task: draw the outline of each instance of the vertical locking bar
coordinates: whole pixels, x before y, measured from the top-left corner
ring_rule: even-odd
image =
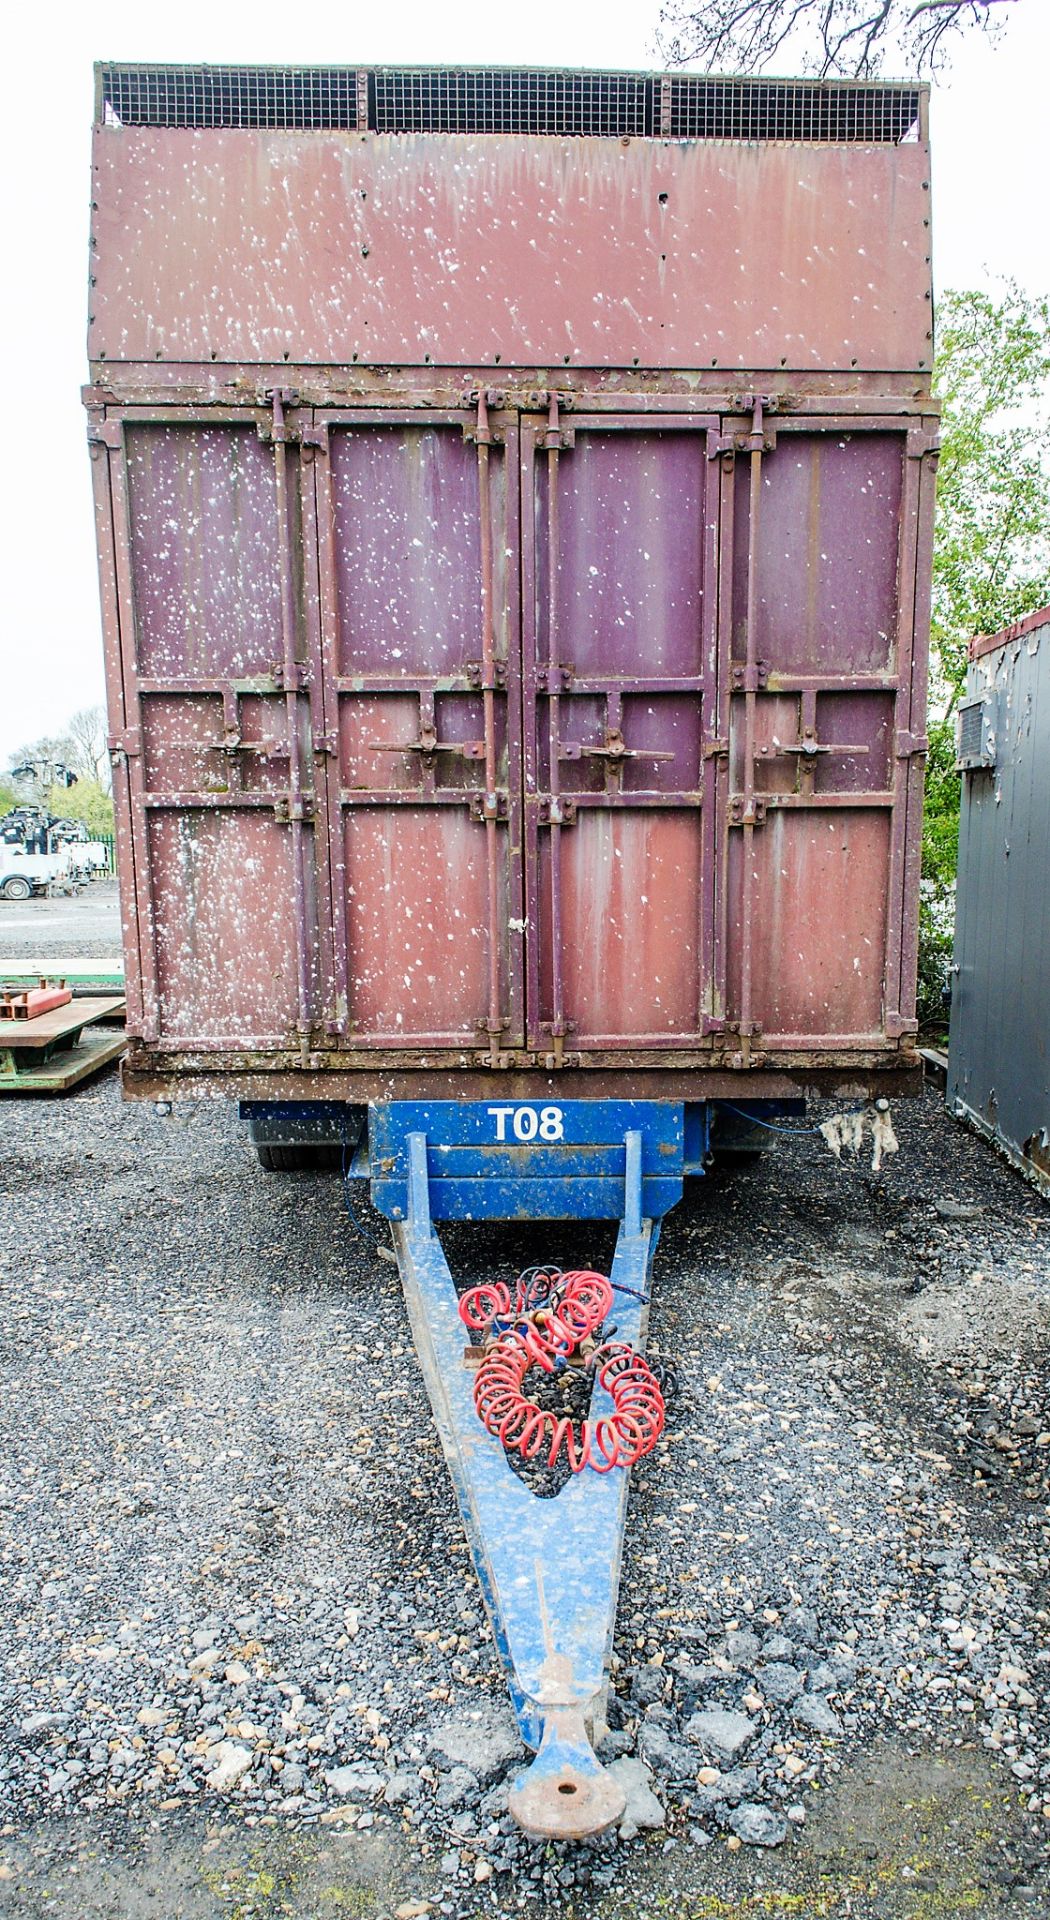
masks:
[[[105,675],[110,723],[126,741],[130,718],[141,740],[141,707],[137,689],[129,492],[123,426],[117,419],[105,420],[101,410],[88,416],[93,424],[89,432],[102,606]],[[141,754],[133,757],[111,740],[112,779],[116,843],[125,914],[124,945],[126,979],[128,1030],[132,1036],[156,1039],[158,1030],[155,932],[143,811]]]
[[[723,485],[723,469],[717,446],[718,428],[709,426],[706,433],[707,475],[704,491],[702,634],[705,683],[701,708],[704,762],[702,780],[703,877],[698,938],[702,960],[697,1018],[701,1035],[722,1029],[725,1021],[724,926],[728,827],[727,819],[730,653],[729,635],[732,612],[729,593],[718,593],[720,555],[731,553],[732,484]],[[725,519],[729,521],[727,542],[724,531]]]
[[[479,484],[479,523],[480,529],[482,694],[484,722],[485,812],[488,939],[488,1012],[486,1025],[492,1066],[497,1065],[503,1026],[500,1009],[499,847],[497,817],[497,758],[495,712],[495,635],[494,628],[492,526],[489,451],[492,443],[486,390],[478,388],[476,438]]]
[[[333,1034],[346,1035],[349,1026],[350,1004],[344,817],[340,789],[340,700],[338,680],[342,650],[330,431],[327,425],[314,428],[317,450],[323,457],[314,459],[319,638],[317,652],[322,689],[323,732],[330,737],[335,749],[327,779],[327,838],[332,912],[334,1004],[325,1028]]]
[[[128,449],[122,421],[113,421],[116,444],[110,448],[109,475],[113,518],[117,627],[119,641],[125,730],[141,745],[143,737],[143,710],[138,663],[139,647],[134,582],[132,503]],[[145,805],[146,783],[144,757],[141,751],[121,756],[119,784],[127,798],[141,977],[141,1037],[148,1043],[158,1041],[160,1033],[160,999],[157,930],[148,816]]]
[[[757,674],[757,576],[758,534],[761,500],[763,444],[762,427],[762,400],[755,399],[750,448],[746,628],[745,713],[743,765],[743,865],[742,869],[740,1035],[744,1066],[749,1063],[753,1025],[753,956],[755,781]]]
[[[295,650],[296,624],[287,474],[287,432],[284,408],[289,395],[276,388],[272,394],[274,460],[280,575],[280,608],[289,757],[290,822],[292,835],[293,901],[297,978],[298,1032],[302,1067],[308,1066],[310,1026],[310,991],[307,945],[307,915],[301,742],[300,737],[299,667]]]
[[[911,972],[918,930],[915,921],[918,898],[915,863],[921,846],[923,761],[919,756],[895,754],[892,776],[893,794],[886,932],[886,969],[883,1016],[886,1037],[897,1038],[914,1028],[914,1004]],[[895,748],[905,733],[910,737],[920,731],[925,705],[925,682],[920,675],[919,704],[915,703],[914,675],[917,608],[920,620],[925,617],[925,607],[918,605],[920,538],[925,537],[922,557],[929,580],[935,460],[936,444],[924,426],[911,425],[905,441],[898,558],[900,588],[895,655],[897,680],[894,717]],[[925,631],[920,637],[920,660],[926,660]]]
[[[566,1029],[563,995],[562,954],[560,781],[560,687],[558,610],[557,606],[559,549],[558,485],[561,438],[557,393],[550,391],[545,444],[548,461],[548,581],[548,704],[549,750],[551,916],[552,1012],[551,1030],[555,1065],[561,1065]]]

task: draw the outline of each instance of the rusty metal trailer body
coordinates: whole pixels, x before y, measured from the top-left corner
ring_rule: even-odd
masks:
[[[967,692],[961,710],[959,766],[963,776],[947,1087],[948,1106],[995,1143],[1002,1153],[1050,1199],[1050,903],[1046,872],[1050,845],[1050,607],[1046,607],[1001,633],[972,641]]]
[[[595,1760],[616,1601],[626,1473],[659,1436],[665,1403],[641,1352],[658,1221],[705,1162],[718,1112],[782,1109],[812,1085],[872,1096],[917,1085],[914,998],[934,459],[926,98],[917,87],[616,74],[101,67],[94,152],[89,431],[94,468],[128,994],[127,1090],[134,1095],[236,1094],[270,1160],[294,1143],[338,1142],[391,1224],[420,1357],[524,1738],[537,1751],[509,1803],[529,1831],[576,1838],[618,1818],[624,1794]],[[612,1277],[576,1275],[592,1305],[558,1346],[563,1276],[542,1276],[484,1318],[470,1364],[502,1366],[590,1367],[591,1431],[574,1457],[562,1422],[511,1392],[528,1435],[552,1421],[584,1475],[541,1499],[511,1472],[502,1400],[488,1423],[464,1371],[462,1312],[433,1222],[506,1217],[621,1219]]]
[[[285,1101],[570,1096],[783,1097],[799,1083],[902,1086],[914,1075],[914,988],[933,464],[928,153],[920,88],[624,76],[101,68],[94,153],[89,415],[97,510],[128,991],[129,1093],[216,1093]]]

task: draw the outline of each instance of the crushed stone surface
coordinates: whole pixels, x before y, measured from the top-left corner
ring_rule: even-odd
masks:
[[[410,1338],[396,1273],[349,1224],[337,1175],[262,1174],[232,1107],[200,1101],[168,1115],[122,1102],[112,1074],[60,1102],[5,1101],[0,1189],[0,1914],[198,1914],[591,1912],[788,1913],[902,1920],[929,1913],[1050,1915],[1050,1395],[1046,1377],[1050,1209],[930,1094],[893,1108],[900,1149],[880,1170],[810,1133],[775,1137],[756,1163],[713,1171],[666,1221],[655,1266],[649,1349],[674,1363],[683,1385],[659,1447],[633,1475],[604,1758],[620,1766],[634,1796],[622,1830],[584,1847],[542,1847],[518,1834],[504,1808],[521,1752]],[[507,1278],[537,1259],[609,1267],[609,1228],[448,1229],[443,1238],[457,1279]],[[357,1214],[380,1240],[385,1226],[358,1197]]]
[[[122,949],[120,909],[116,879],[105,878],[89,882],[78,895],[35,896],[27,902],[0,901],[0,976],[11,961],[45,962],[77,955],[83,958],[119,958]]]

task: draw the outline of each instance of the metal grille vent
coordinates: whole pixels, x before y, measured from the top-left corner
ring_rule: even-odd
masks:
[[[319,68],[288,69],[235,67],[147,67],[106,65],[101,70],[100,120],[105,124],[195,128],[354,129],[358,126],[356,70]]]
[[[480,70],[476,71],[380,70],[369,78],[370,125],[378,132],[449,132],[643,136],[651,131],[650,84],[645,76],[626,73],[571,73],[543,71]]]
[[[98,120],[108,125],[201,128],[339,129],[397,133],[572,135],[790,142],[897,143],[917,132],[921,89],[903,84],[832,82],[767,82],[694,76],[522,69],[396,69],[145,66],[105,64],[98,68]]]
[[[994,728],[995,714],[994,696],[984,695],[961,703],[959,710],[957,760],[957,769],[963,771],[994,767],[996,760]]]
[[[793,142],[834,142],[856,144],[900,143],[916,124],[919,112],[918,88],[833,84],[714,80],[681,75],[670,79],[670,137]]]

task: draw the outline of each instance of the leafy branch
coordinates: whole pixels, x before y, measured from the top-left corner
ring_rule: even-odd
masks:
[[[955,711],[966,684],[969,640],[973,634],[993,634],[1050,601],[1050,466],[1047,458],[1050,418],[1050,301],[1029,297],[1011,282],[997,299],[977,290],[944,294],[938,309],[939,339],[936,378],[943,409],[934,557],[931,641],[930,748],[926,774],[920,934],[920,1011],[929,1020],[944,1020],[940,1002],[950,957],[960,792],[955,766]]]

